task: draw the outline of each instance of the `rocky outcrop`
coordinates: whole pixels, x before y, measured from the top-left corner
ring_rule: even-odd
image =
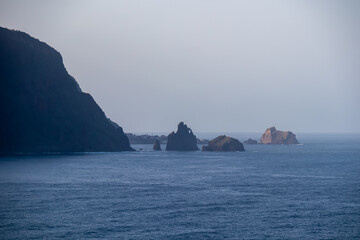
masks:
[[[153,150],[157,151],[161,151],[161,148],[160,143],[158,139],[156,139],[153,145]]]
[[[225,152],[244,151],[245,151],[243,144],[238,140],[234,138],[233,138],[223,135],[224,136],[219,136],[208,143],[208,146],[204,146],[202,147],[202,151],[208,151]]]
[[[0,122],[0,153],[4,154],[17,153],[86,152],[107,151],[133,151],[121,127],[107,119],[104,113],[94,100],[90,94],[82,92],[78,84],[73,77],[69,75],[65,68],[60,53],[46,44],[22,32],[0,28],[0,107],[1,111]]]
[[[273,127],[266,129],[266,130],[262,136],[260,142],[260,143],[265,144],[299,144],[298,140],[296,139],[296,135],[289,131],[282,131],[278,130],[274,127]]]
[[[197,141],[196,137],[193,133],[191,129],[187,127],[187,125],[182,122],[181,121],[178,125],[177,133],[173,132],[167,136],[169,137],[168,138],[166,148],[167,151],[194,151],[199,150],[196,143]]]
[[[258,142],[257,141],[250,138],[249,139],[244,141],[243,144],[258,144]]]

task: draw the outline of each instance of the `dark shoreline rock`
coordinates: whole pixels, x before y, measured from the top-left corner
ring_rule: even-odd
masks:
[[[161,148],[160,143],[158,139],[156,139],[153,145],[153,150],[157,151],[161,151]]]
[[[214,139],[210,141],[209,140],[208,146],[204,146],[202,147],[202,151],[208,151],[225,152],[244,151],[245,151],[243,144],[238,140],[234,138],[223,135],[224,136],[219,136]]]
[[[265,144],[299,144],[298,140],[296,139],[296,135],[294,134],[290,131],[282,131],[278,130],[274,127],[271,127],[271,128],[266,129],[264,133],[261,138],[260,143]]]
[[[47,153],[96,152],[135,151],[130,146],[129,141],[121,127],[109,120],[90,94],[82,92],[78,84],[73,77],[69,75],[65,68],[60,53],[45,43],[38,40],[23,32],[0,28],[0,71],[1,75],[0,88],[0,107],[2,111],[0,119],[0,154],[27,153]]]
[[[181,121],[178,125],[177,133],[173,132],[168,135],[168,138],[166,148],[167,151],[195,151],[199,150],[199,149],[197,145],[197,140],[191,129],[187,127],[187,125],[182,122]]]

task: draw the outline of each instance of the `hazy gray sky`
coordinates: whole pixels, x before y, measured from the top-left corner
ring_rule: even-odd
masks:
[[[167,132],[175,129],[179,121],[185,121],[195,132],[260,132],[273,125],[280,129],[296,132],[360,132],[360,1],[317,1],[313,0],[295,1],[219,1],[168,1],[134,1],[73,1],[0,0],[0,26],[24,31],[56,48],[62,54],[67,71],[75,77],[83,90],[91,94],[109,117],[123,127],[126,132]]]

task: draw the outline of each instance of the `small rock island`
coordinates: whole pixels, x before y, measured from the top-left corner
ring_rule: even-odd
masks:
[[[274,127],[273,127],[266,129],[266,130],[262,136],[260,142],[260,143],[265,144],[299,144],[298,140],[296,139],[296,135],[294,134],[290,131],[282,131],[278,130]]]
[[[153,150],[157,151],[161,151],[160,141],[157,139],[156,139],[153,145]]]
[[[181,121],[178,125],[177,133],[173,132],[168,135],[168,139],[166,147],[167,152],[168,151],[195,151],[199,150],[198,146],[197,145],[197,141],[196,137],[188,126],[182,122]]]
[[[225,152],[244,151],[245,151],[243,144],[238,140],[234,138],[223,135],[221,136],[219,136],[212,140],[208,143],[208,146],[204,146],[202,147],[202,151],[208,151]]]

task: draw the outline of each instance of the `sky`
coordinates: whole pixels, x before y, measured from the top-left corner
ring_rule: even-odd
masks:
[[[0,26],[23,31],[47,43],[61,53],[67,70],[77,81],[84,92],[90,93],[109,118],[118,123],[127,132],[142,132],[149,133],[174,131],[181,120],[187,123],[194,132],[261,132],[272,126],[297,133],[335,133],[360,132],[360,1],[306,0],[299,1],[275,0],[228,1],[198,0],[109,1],[66,0],[60,1],[40,0],[0,0]]]

